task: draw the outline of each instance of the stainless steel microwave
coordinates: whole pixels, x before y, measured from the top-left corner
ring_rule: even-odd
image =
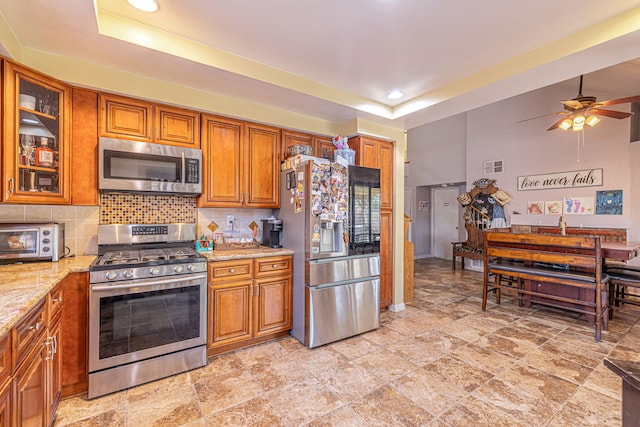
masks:
[[[99,190],[104,191],[117,191],[167,193],[200,194],[202,190],[202,153],[200,149],[107,138],[100,138],[99,145]]]
[[[52,222],[50,223],[0,223],[0,263],[7,263],[25,261],[57,261],[65,255],[65,225],[58,223]]]

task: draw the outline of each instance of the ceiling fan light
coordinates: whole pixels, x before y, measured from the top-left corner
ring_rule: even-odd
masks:
[[[600,120],[600,118],[594,115],[591,115],[586,118],[585,123],[586,124],[591,127],[595,126]]]
[[[571,119],[567,118],[560,123],[559,128],[563,130],[567,130],[572,127],[573,123]]]

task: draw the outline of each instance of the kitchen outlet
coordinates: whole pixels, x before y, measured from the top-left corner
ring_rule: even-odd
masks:
[[[234,222],[235,218],[234,215],[227,215],[226,218],[226,222],[228,227],[232,227],[234,226]]]

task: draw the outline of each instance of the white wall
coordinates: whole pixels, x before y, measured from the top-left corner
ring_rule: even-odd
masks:
[[[623,190],[624,206],[623,215],[564,215],[569,226],[621,227],[626,228],[631,227],[631,197],[629,155],[631,145],[629,141],[629,119],[621,120],[605,118],[593,128],[587,128],[584,132],[584,144],[580,144],[581,133],[557,129],[552,131],[545,130],[562,116],[554,115],[524,122],[516,123],[521,120],[560,110],[563,91],[554,85],[468,112],[467,117],[467,182],[471,188],[471,182],[483,177],[483,161],[504,159],[504,173],[486,176],[497,180],[496,185],[512,195],[512,200],[505,208],[505,212],[513,223],[554,225],[558,224],[559,215],[527,215],[527,202],[532,201],[544,201],[561,200],[565,197],[596,197],[596,190]],[[603,186],[561,189],[517,191],[517,176],[532,175],[590,169],[603,168]],[[610,94],[590,93],[602,100],[611,98]],[[618,107],[629,109],[629,104]],[[515,210],[523,215],[513,215]]]
[[[624,198],[623,215],[565,215],[569,226],[629,228],[629,240],[640,241],[640,191],[633,192],[633,188],[640,188],[640,174],[635,165],[640,164],[640,143],[629,143],[630,120],[605,118],[593,128],[584,130],[584,146],[579,146],[579,132],[546,129],[562,116],[552,114],[562,110],[561,100],[576,97],[575,86],[567,84],[557,84],[413,129],[408,131],[408,159],[412,162],[407,166],[406,186],[434,185],[464,180],[470,190],[474,181],[483,177],[483,162],[489,160],[504,160],[504,173],[485,176],[496,180],[497,186],[510,194],[513,200],[504,207],[507,219],[519,224],[557,225],[559,215],[526,215],[527,201],[561,200],[565,197],[595,197],[597,190],[623,190]],[[517,176],[592,169],[603,168],[603,186],[564,189],[517,191]],[[588,92],[600,100],[619,98],[620,94]],[[629,111],[629,104],[622,104],[607,108]],[[517,122],[547,114],[548,116],[522,122]],[[512,215],[516,210],[523,215]],[[416,236],[422,232],[416,228]]]

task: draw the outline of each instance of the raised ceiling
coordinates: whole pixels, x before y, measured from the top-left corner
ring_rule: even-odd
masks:
[[[606,3],[598,0],[540,0],[529,2],[497,0],[450,2],[423,0],[158,0],[160,9],[151,15],[133,9],[125,0],[27,0],[0,0],[0,51],[18,60],[24,50],[39,51],[136,74],[205,92],[237,98],[335,122],[362,118],[405,130],[444,117],[636,58],[640,41],[640,0],[620,0]],[[403,90],[405,97],[390,101],[386,96],[391,90]],[[609,92],[615,93],[618,80],[610,82]],[[633,95],[626,86],[621,88],[620,95]]]

